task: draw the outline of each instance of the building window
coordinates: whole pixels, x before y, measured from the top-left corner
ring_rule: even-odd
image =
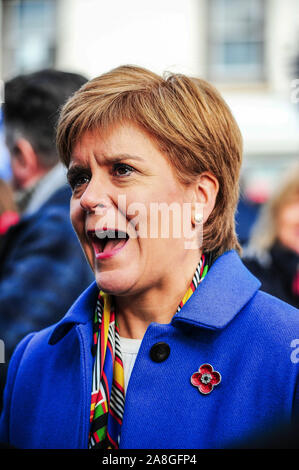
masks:
[[[208,0],[208,72],[209,79],[215,81],[261,81],[265,79],[265,0]]]
[[[53,66],[55,58],[56,36],[55,26],[56,20],[56,4],[55,0],[3,0],[2,19],[3,24],[2,33],[3,50],[2,63],[2,67],[4,78],[10,77],[16,74],[30,72],[43,68],[49,68]]]

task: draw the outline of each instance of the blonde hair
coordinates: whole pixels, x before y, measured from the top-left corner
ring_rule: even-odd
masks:
[[[202,249],[207,252],[214,250],[218,256],[229,249],[235,249],[240,252],[240,246],[236,237],[234,216],[239,193],[239,175],[242,158],[242,136],[229,108],[217,90],[204,80],[192,78],[181,74],[168,74],[162,77],[143,68],[128,65],[119,67],[94,79],[83,85],[63,107],[58,124],[57,135],[57,146],[61,159],[67,167],[70,162],[73,147],[82,137],[87,130],[106,129],[116,123],[131,121],[148,133],[169,160],[176,172],[179,181],[185,184],[193,182],[199,174],[205,171],[211,171],[219,181],[219,190],[214,208],[204,228]]]
[[[270,249],[277,239],[278,216],[282,209],[292,202],[299,199],[299,165],[296,164],[288,169],[284,175],[280,184],[268,200],[261,209],[258,219],[253,228],[248,245],[247,251],[249,255],[262,256]]]

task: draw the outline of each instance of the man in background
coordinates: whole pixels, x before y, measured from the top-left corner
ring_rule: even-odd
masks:
[[[69,213],[70,190],[66,184],[65,172],[58,160],[55,142],[55,127],[61,105],[87,80],[80,75],[52,70],[45,70],[31,74],[19,76],[5,83],[5,102],[3,106],[6,142],[10,153],[13,184],[21,217],[20,222],[9,229],[0,247],[0,337],[5,343],[5,363],[0,370],[2,390],[5,379],[5,368],[17,343],[29,332],[38,330],[58,321],[66,312],[76,298],[93,280],[91,269],[85,259],[70,222]]]

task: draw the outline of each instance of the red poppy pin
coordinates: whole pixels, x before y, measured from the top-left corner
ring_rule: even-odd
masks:
[[[214,371],[213,367],[209,364],[204,364],[199,367],[199,371],[192,374],[191,379],[191,384],[196,387],[197,387],[199,391],[203,394],[209,394],[213,390],[214,386],[218,385],[221,381],[221,376],[218,371]]]

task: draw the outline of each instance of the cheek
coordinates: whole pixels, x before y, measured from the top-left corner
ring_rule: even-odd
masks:
[[[290,217],[288,213],[282,213],[278,218],[278,230],[282,232],[289,231],[292,227],[294,225],[294,221],[292,217]]]
[[[147,192],[143,191],[141,195],[136,192],[131,197],[127,197],[127,202],[126,211],[128,220],[137,231],[141,239],[147,238],[147,244],[152,243],[161,246],[165,249],[165,244],[169,243],[171,239],[177,246],[181,243],[179,239],[183,232],[183,206],[186,201],[185,193],[178,188],[177,184],[170,184],[167,180],[165,185],[153,188],[149,188]]]
[[[81,235],[84,229],[84,225],[83,212],[81,207],[79,201],[71,199],[70,206],[70,216],[71,222],[79,238],[81,238],[80,233]]]
[[[84,212],[81,207],[79,201],[71,199],[70,204],[70,216],[71,222],[79,240],[82,249],[85,254],[86,258],[90,265],[94,271],[93,260],[93,252],[85,236],[85,217]]]

